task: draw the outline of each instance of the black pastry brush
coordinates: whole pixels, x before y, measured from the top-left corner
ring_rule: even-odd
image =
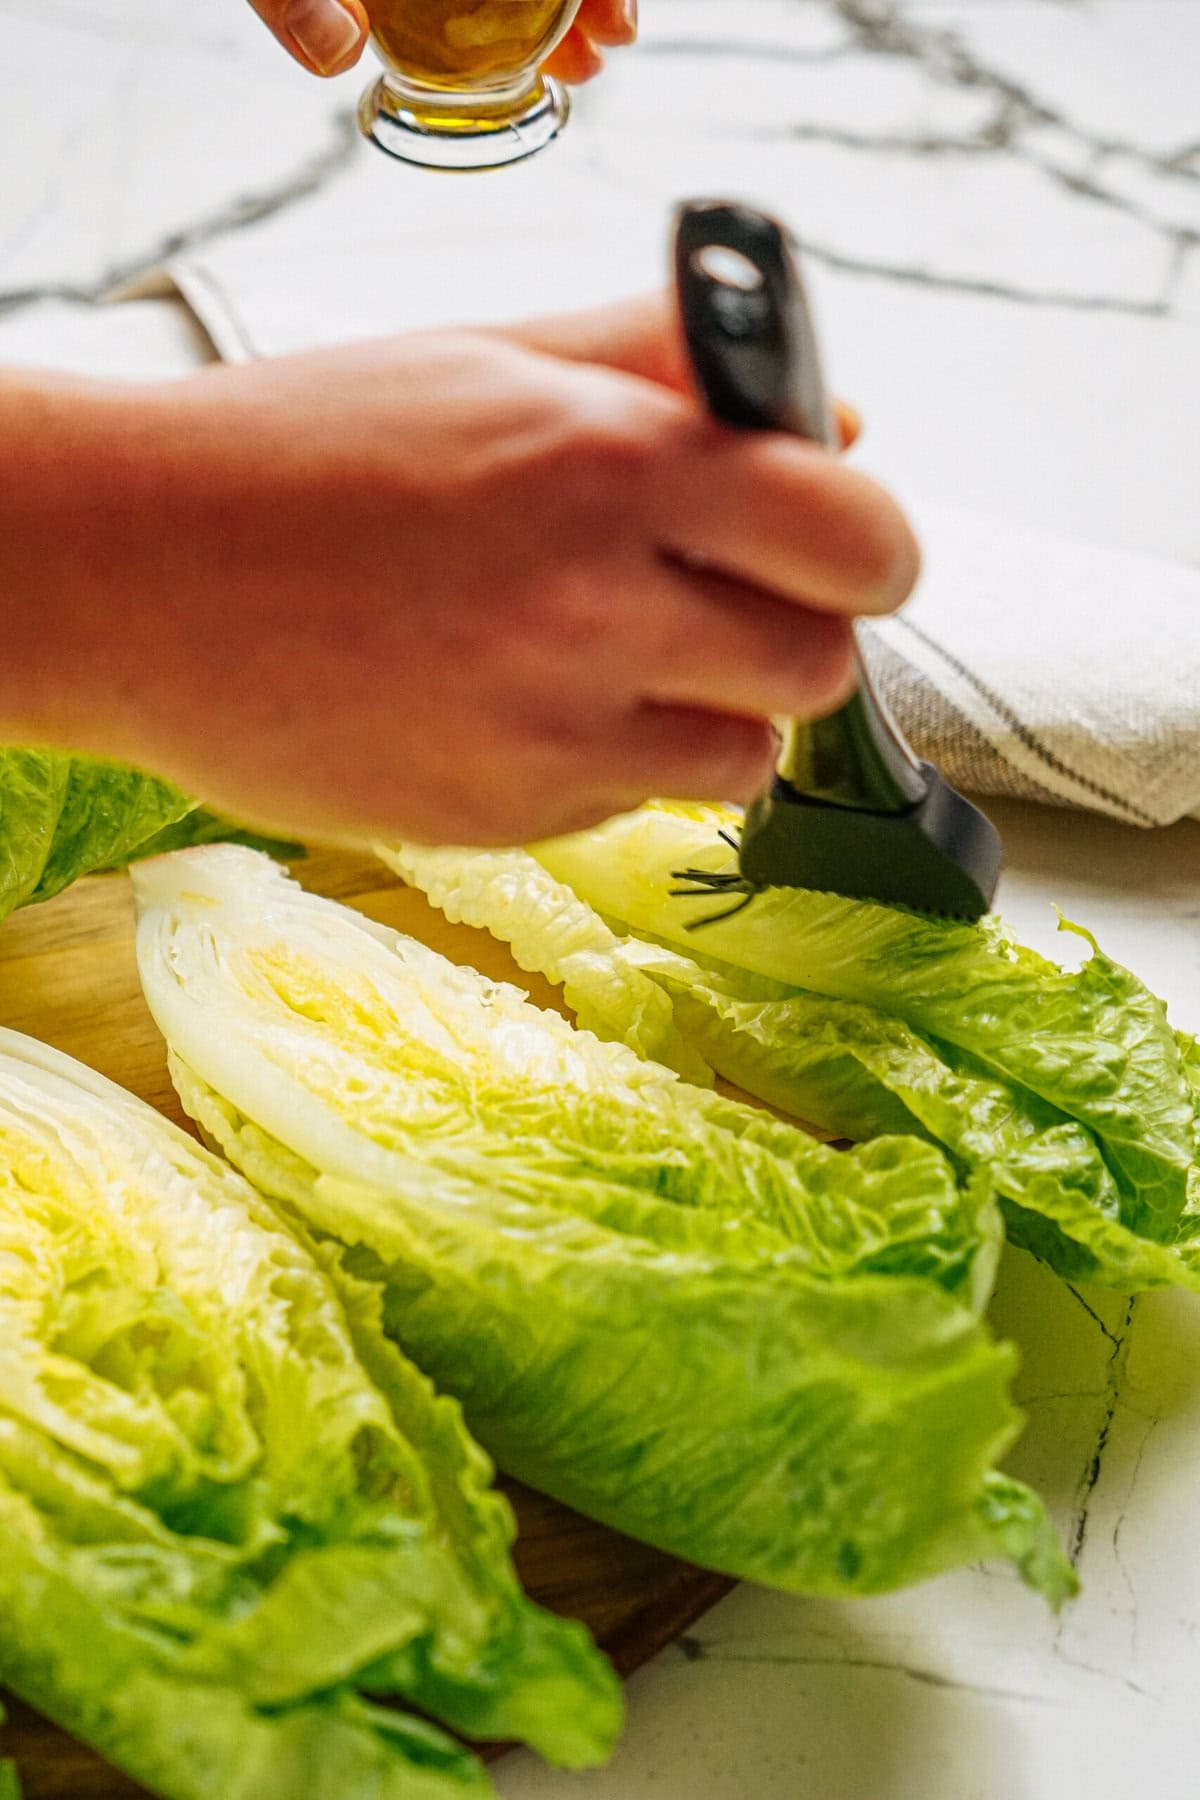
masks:
[[[992,823],[946,781],[937,768],[916,758],[875,692],[861,660],[859,689],[838,712],[821,720],[786,722],[774,785],[747,810],[738,850],[739,871],[721,875],[681,870],[679,893],[729,895],[734,911],[765,886],[815,889],[964,920],[976,920],[992,905],[1002,863],[1002,843]],[[682,321],[698,386],[718,419],[735,428],[789,432],[833,447],[836,438],[813,321],[799,270],[785,231],[772,220],[742,205],[690,204],[681,212],[676,239],[676,277]]]

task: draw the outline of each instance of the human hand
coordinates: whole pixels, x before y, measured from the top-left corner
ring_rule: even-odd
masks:
[[[602,47],[620,47],[633,43],[637,37],[638,17],[638,0],[584,0],[578,19],[547,65],[549,72],[572,84],[586,82],[603,69]]]
[[[518,842],[582,827],[653,795],[746,800],[766,784],[775,756],[770,717],[833,709],[853,685],[851,617],[891,611],[914,584],[918,553],[900,512],[882,490],[820,448],[778,435],[734,433],[714,423],[688,390],[676,325],[658,300],[499,332],[439,333],[213,371],[162,388],[104,389],[70,400],[58,425],[40,416],[29,454],[65,474],[59,500],[39,489],[40,516],[55,521],[52,557],[25,532],[11,541],[29,568],[0,569],[10,592],[37,594],[28,629],[47,635],[45,686],[23,677],[21,699],[41,698],[25,735],[150,767],[240,819],[307,837],[341,841],[398,835],[457,842]],[[62,451],[88,420],[95,454]]]
[[[286,49],[313,73],[328,76],[344,73],[358,61],[366,44],[370,28],[365,0],[251,0],[251,5]],[[603,65],[600,47],[631,44],[637,33],[637,0],[584,0],[578,19],[548,65],[551,71],[570,83],[583,82],[597,73]]]

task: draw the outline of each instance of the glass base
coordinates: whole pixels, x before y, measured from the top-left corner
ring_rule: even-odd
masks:
[[[362,96],[358,117],[364,135],[392,158],[429,169],[453,172],[469,172],[503,167],[532,157],[555,140],[569,119],[570,103],[566,90],[551,77],[539,77],[535,86],[514,100],[488,102],[484,96],[446,95],[411,85],[387,72]]]

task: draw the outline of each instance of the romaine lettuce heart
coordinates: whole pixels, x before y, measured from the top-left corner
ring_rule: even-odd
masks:
[[[378,1293],[305,1241],[244,1180],[147,1107],[75,1063],[11,1032],[0,1037],[0,1681],[156,1791],[174,1799],[439,1800],[491,1791],[480,1764],[426,1719],[373,1707],[369,1695],[396,1695],[469,1737],[517,1736],[574,1767],[603,1757],[621,1714],[616,1680],[580,1627],[552,1619],[524,1599],[509,1557],[513,1520],[459,1414],[383,1336]]]
[[[708,955],[716,928],[678,935],[685,913],[674,913],[675,944],[635,935],[625,915],[648,918],[657,903],[640,891],[636,864],[600,870],[601,842],[586,856],[586,840],[538,847],[537,855],[570,875],[580,892],[524,850],[477,852],[406,845],[379,850],[383,859],[448,915],[510,941],[522,966],[560,982],[581,1023],[676,1068],[686,1056],[766,1102],[833,1135],[868,1141],[882,1133],[915,1132],[945,1146],[958,1167],[987,1175],[1001,1200],[1010,1240],[1038,1253],[1063,1275],[1128,1290],[1168,1285],[1200,1286],[1200,1178],[1185,1117],[1200,1104],[1199,1062],[1191,1039],[1170,1040],[1160,1005],[1130,975],[1095,957],[1107,997],[1100,1006],[1110,1044],[1137,1036],[1149,1019],[1139,1079],[1160,1091],[1145,1107],[1145,1131],[1152,1144],[1166,1115],[1175,1138],[1173,1183],[1183,1180],[1186,1202],[1167,1235],[1131,1192],[1128,1170],[1136,1158],[1111,1149],[1112,1120],[1075,1101],[1079,1117],[989,1066],[985,1058],[911,1024],[903,961],[892,995],[876,969],[876,1004],[828,997]],[[703,853],[734,820],[714,809],[649,807],[636,817],[640,834],[665,832],[676,848],[657,857]],[[1077,979],[1016,951],[1018,975],[1035,980],[1038,968],[1051,970],[1065,1012]],[[642,990],[659,989],[653,1039],[643,1029],[650,1008],[630,995],[631,968]],[[924,927],[945,934],[946,953],[952,967],[963,946],[959,928]],[[1081,1031],[1095,1001],[1095,985],[1079,985]],[[601,917],[588,899],[599,887],[620,918]],[[1137,1137],[1144,1118],[1130,1099],[1122,1127]],[[823,913],[827,900],[792,896],[801,933],[807,901]],[[879,908],[860,907],[867,942],[879,924]],[[923,927],[901,915],[890,915],[901,934]],[[596,836],[605,842],[627,830],[619,820]],[[564,939],[587,954],[560,958]],[[988,956],[1003,939],[994,932],[983,939]],[[684,829],[694,832],[689,851],[677,844]],[[1062,1047],[1061,1018],[1049,1022]]]
[[[381,1287],[391,1335],[464,1404],[469,1422],[508,1470],[604,1521],[707,1565],[803,1592],[875,1592],[996,1551],[1057,1600],[1074,1581],[1034,1497],[990,1473],[1019,1423],[1006,1395],[1013,1362],[955,1295],[985,1299],[998,1251],[997,1219],[986,1183],[959,1186],[943,1156],[926,1142],[886,1140],[842,1156],[770,1116],[677,1081],[660,1068],[530,1005],[523,996],[296,886],[266,860],[234,849],[184,852],[137,869],[139,963],[148,1001],[170,1045],[179,1093],[204,1130],[252,1179],[344,1249],[346,1268]]]

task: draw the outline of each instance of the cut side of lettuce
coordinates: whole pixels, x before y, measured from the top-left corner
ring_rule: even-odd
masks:
[[[1200,1284],[1200,1207],[1194,1147],[1199,1058],[1170,1032],[1160,1002],[1097,951],[1080,975],[1064,971],[1010,944],[998,928],[937,925],[887,910],[808,894],[767,893],[735,919],[689,931],[692,920],[723,910],[720,901],[670,898],[676,868],[720,865],[729,855],[717,833],[736,829],[736,815],[718,808],[650,807],[589,834],[524,851],[476,852],[405,846],[380,851],[385,861],[448,915],[513,942],[514,921],[527,920],[515,952],[524,967],[558,981],[552,949],[567,918],[574,942],[589,945],[589,960],[566,997],[583,1023],[650,1056],[637,1012],[620,1013],[626,966],[671,1003],[657,1036],[659,1059],[680,1066],[671,1044],[745,1091],[834,1135],[863,1141],[885,1133],[917,1133],[945,1147],[960,1170],[987,1175],[1001,1200],[1010,1237],[1068,1276],[1126,1288]],[[945,954],[949,995],[979,967],[997,1017],[956,1023],[939,985],[939,956]],[[774,923],[740,942],[760,906]],[[856,929],[868,969],[853,966]],[[1160,1206],[1165,1184],[1174,1195],[1165,1217]]]
[[[625,1043],[641,1056],[669,1067],[694,1085],[712,1085],[713,1070],[679,1027],[671,999],[644,965],[662,962],[662,955],[640,941],[614,932],[592,907],[546,871],[526,851],[479,851],[407,845],[378,851],[382,858],[411,885],[419,888],[450,921],[486,929],[507,944],[519,968],[559,985],[580,1026],[603,1039]]]
[[[617,1682],[580,1627],[553,1619],[524,1599],[509,1557],[514,1522],[452,1400],[440,1397],[383,1333],[379,1293],[304,1240],[242,1179],[147,1107],[63,1057],[10,1032],[0,1039],[0,1682],[169,1800],[390,1800],[442,1800],[492,1791],[480,1764],[424,1714],[471,1738],[517,1737],[572,1767],[599,1761],[610,1747],[621,1715]],[[380,1708],[374,1697],[402,1698],[416,1713]]]
[[[977,1319],[995,1268],[999,1223],[986,1182],[959,1184],[940,1150],[909,1137],[839,1155],[771,1116],[679,1081],[659,1067],[529,1004],[523,995],[299,888],[263,857],[227,848],[185,852],[137,868],[139,966],[150,1006],[169,1043],[180,1097],[206,1133],[261,1188],[297,1212],[340,1255],[343,1270],[381,1292],[388,1334],[463,1405],[469,1425],[506,1470],[604,1522],[703,1564],[797,1592],[877,1593],[986,1555],[1005,1556],[1055,1602],[1074,1582],[1036,1498],[993,1472],[1020,1423],[1007,1396],[1014,1360]]]

